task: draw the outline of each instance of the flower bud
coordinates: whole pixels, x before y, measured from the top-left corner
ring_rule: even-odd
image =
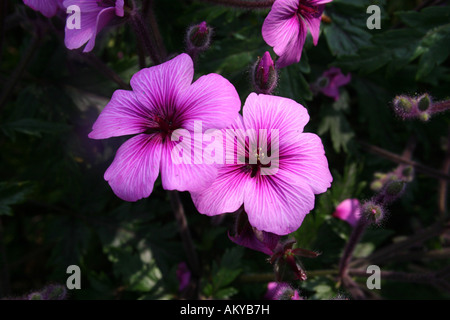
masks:
[[[384,217],[384,212],[383,208],[379,205],[371,201],[369,201],[364,204],[362,208],[362,214],[369,222],[377,224],[381,222]]]
[[[262,57],[258,57],[257,61],[253,67],[252,74],[252,80],[254,89],[256,93],[271,94],[275,88],[277,84],[278,79],[278,75],[276,70],[272,59],[269,52],[266,51]]]
[[[421,113],[419,117],[420,120],[426,122],[430,119],[430,114],[426,112],[422,113]]]
[[[430,96],[427,94],[425,94],[418,98],[418,109],[421,111],[427,111],[430,106],[432,102]]]
[[[190,27],[187,33],[186,42],[187,40],[187,47],[188,51],[202,52],[208,49],[210,44],[212,31],[211,26],[210,28],[204,20],[200,24]]]
[[[410,97],[404,96],[397,96],[394,100],[394,109],[398,112],[403,115],[408,114],[413,110],[413,102]]]

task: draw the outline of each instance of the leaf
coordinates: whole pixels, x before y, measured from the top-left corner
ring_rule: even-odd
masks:
[[[26,119],[21,119],[13,122],[1,124],[0,127],[6,135],[12,137],[14,131],[34,136],[41,137],[43,133],[57,134],[68,130],[70,128],[64,124],[51,122],[35,119],[28,118]]]

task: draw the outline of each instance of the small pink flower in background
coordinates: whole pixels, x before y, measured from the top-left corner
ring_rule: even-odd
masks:
[[[359,220],[361,215],[361,211],[360,213],[361,208],[360,203],[358,199],[347,199],[343,201],[338,205],[333,213],[333,217],[335,217],[347,222],[348,223],[353,227],[355,227]]]
[[[191,277],[191,273],[186,263],[185,262],[180,262],[176,271],[176,275],[179,282],[179,290],[180,292],[184,290],[189,284]]]
[[[36,11],[38,11],[48,18],[55,16],[60,9],[64,9],[63,2],[63,0],[23,0],[24,4]]]
[[[316,93],[320,92],[325,95],[332,98],[336,101],[338,100],[340,95],[339,91],[339,87],[343,86],[347,84],[351,81],[351,74],[344,75],[339,68],[332,67],[324,72],[321,77],[318,78],[316,82],[312,86],[312,90]]]
[[[194,122],[201,121],[203,130],[224,128],[230,124],[239,113],[241,103],[237,91],[229,81],[217,74],[209,74],[201,77],[192,84],[194,72],[192,59],[186,54],[182,54],[162,64],[141,70],[132,76],[131,83],[132,91],[116,90],[110,101],[102,111],[95,123],[89,137],[93,139],[103,139],[120,136],[134,135],[119,148],[113,161],[104,176],[117,196],[126,201],[135,201],[149,196],[160,171],[163,188],[167,190],[198,191],[209,185],[215,177],[217,170],[216,166],[205,164],[173,163],[172,158],[172,151],[179,142],[171,140],[172,133],[178,129],[183,129],[190,133],[194,131]]]
[[[320,31],[320,27],[321,17],[326,4],[333,0],[275,0],[271,10],[265,20],[262,27],[262,36],[266,43],[272,47],[274,51],[279,57],[276,65],[279,69],[300,61],[303,47],[309,30],[312,36],[314,45],[317,45]]]
[[[64,0],[64,7],[67,8],[73,5],[79,6],[81,15],[80,17],[81,29],[69,29],[66,25],[65,30],[65,44],[68,49],[76,49],[86,44],[83,52],[89,52],[95,47],[95,39],[98,33],[112,20],[116,17],[124,17],[124,0]]]
[[[264,297],[264,299],[269,300],[303,300],[300,296],[298,291],[292,288],[288,283],[282,282],[269,282],[267,286],[267,291]]]
[[[226,129],[224,134],[238,133],[237,138],[238,148],[226,148],[234,162],[229,161],[219,168],[217,177],[211,185],[201,192],[191,192],[192,198],[199,212],[211,216],[236,211],[243,205],[251,226],[259,230],[280,235],[286,235],[298,229],[306,215],[314,208],[315,194],[324,193],[331,185],[332,178],[321,140],[316,134],[302,132],[309,119],[309,115],[304,107],[293,100],[281,97],[252,93],[248,97],[243,108],[243,116],[237,117],[233,125]],[[250,131],[255,132],[248,135],[251,145],[255,146],[261,129],[268,131],[267,146],[273,145],[271,132],[278,132],[279,136],[277,150],[272,146],[266,155],[256,150],[248,150],[250,144],[246,142],[246,137],[238,134]],[[252,165],[248,160],[249,154],[256,154],[258,161]],[[243,156],[235,149],[245,149],[245,161],[242,160]],[[271,153],[270,164],[265,163]],[[276,158],[273,153],[279,153]]]

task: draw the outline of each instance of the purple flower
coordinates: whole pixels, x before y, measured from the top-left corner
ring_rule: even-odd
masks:
[[[185,262],[180,262],[176,271],[176,275],[179,282],[179,290],[180,292],[184,290],[189,284],[191,277],[191,273],[186,263]]]
[[[320,27],[321,17],[326,3],[333,1],[331,0],[275,0],[271,10],[265,20],[262,27],[262,35],[267,44],[271,46],[275,52],[280,57],[277,63],[277,67],[282,68],[300,61],[302,51],[308,32],[308,27],[312,36],[314,45],[317,45],[320,31]]]
[[[225,153],[228,161],[219,168],[218,175],[211,186],[201,192],[192,192],[192,198],[199,212],[208,215],[216,215],[229,212],[234,212],[243,205],[251,225],[259,230],[280,235],[286,235],[298,229],[307,213],[314,208],[315,194],[323,193],[330,187],[332,179],[321,140],[316,134],[302,132],[310,118],[305,107],[290,99],[262,94],[251,93],[248,97],[243,108],[243,116],[237,117],[233,125],[224,130],[228,140],[233,141],[237,138],[237,148],[227,145]],[[264,141],[258,138],[263,136],[266,131],[267,148],[262,147]]]
[[[80,28],[69,29],[66,23],[65,32],[65,44],[68,49],[76,49],[86,44],[83,52],[89,52],[94,48],[96,35],[116,16],[120,17],[124,17],[124,0],[64,0],[64,6],[67,8],[74,5],[79,7],[80,11]]]
[[[332,98],[336,101],[338,100],[340,95],[339,92],[339,87],[343,86],[347,84],[351,81],[351,74],[344,75],[339,68],[331,67],[330,69],[324,72],[312,86],[313,91],[320,92],[325,95]]]
[[[215,177],[216,167],[205,163],[199,164],[182,162],[178,164],[172,160],[172,151],[181,141],[172,141],[172,133],[181,131],[189,133],[194,131],[194,122],[201,121],[203,129],[220,129],[229,125],[238,114],[241,102],[235,88],[228,80],[217,74],[204,75],[192,83],[194,72],[192,59],[186,54],[182,54],[162,64],[141,70],[132,76],[131,83],[132,91],[120,90],[115,91],[111,99],[97,119],[89,136],[94,139],[104,139],[117,136],[134,135],[120,147],[111,165],[107,170],[104,177],[109,183],[116,195],[126,201],[135,201],[149,196],[160,171],[163,188],[168,190],[195,191],[208,186]]]
[[[338,205],[333,213],[333,217],[335,217],[344,221],[345,221],[353,227],[355,227],[359,220],[361,215],[361,208],[360,203],[358,199],[347,199],[343,201]]]
[[[48,18],[52,17],[56,15],[59,9],[63,9],[64,8],[62,4],[63,0],[23,0],[24,4],[36,11],[38,11]]]

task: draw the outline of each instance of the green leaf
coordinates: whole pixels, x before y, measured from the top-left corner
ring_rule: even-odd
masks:
[[[29,119],[21,119],[13,122],[1,124],[0,127],[7,136],[13,136],[14,131],[34,136],[41,137],[43,133],[57,134],[68,130],[70,128],[66,125],[61,123],[57,123],[51,122],[35,119],[27,118]]]

